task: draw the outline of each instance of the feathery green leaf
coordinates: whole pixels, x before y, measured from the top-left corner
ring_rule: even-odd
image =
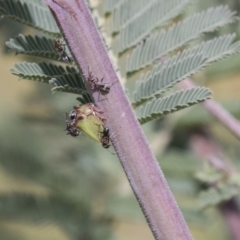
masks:
[[[138,0],[137,5],[135,0],[127,0],[129,1],[124,1],[113,13],[113,17],[111,23],[111,29],[112,33],[119,32],[120,29],[125,27],[132,19],[137,17],[147,10],[156,0]]]
[[[54,60],[58,60],[60,56],[59,55],[59,54],[55,48],[55,39],[43,37],[35,36],[34,37],[30,35],[26,36],[20,34],[13,39],[11,39],[5,43],[12,50],[16,52],[16,54],[24,54],[42,57]]]
[[[81,78],[79,73],[73,73],[69,74],[64,74],[55,78],[53,78],[48,82],[54,87],[51,89],[53,93],[58,92],[66,92],[78,94],[87,93],[87,90],[83,81],[83,78]]]
[[[192,48],[184,50],[180,55],[180,53],[172,58],[171,58],[161,65],[157,65],[153,70],[144,76],[137,82],[134,94],[134,101],[133,105],[137,106],[143,103],[157,94],[161,94],[178,82],[195,73],[212,62],[223,58],[227,56],[235,53],[240,50],[240,41],[233,43],[235,37],[235,33],[231,35],[225,35],[202,43]]]
[[[49,9],[46,4],[45,4],[40,0],[34,0],[36,1],[28,0],[9,0],[5,1],[1,0],[0,3],[0,15],[3,16],[13,19],[22,23],[30,26],[47,33],[56,35],[60,36],[60,32],[58,27]]]
[[[50,64],[43,62],[38,64],[34,63],[21,62],[16,64],[15,65],[15,69],[10,69],[11,73],[18,76],[22,79],[26,79],[36,81],[38,81],[51,84],[53,86],[52,91],[55,92],[61,91],[62,92],[67,92],[80,94],[87,91],[84,83],[82,78],[79,73],[76,69],[72,67],[68,67],[64,68],[60,65],[58,66],[50,63]]]
[[[190,89],[178,91],[168,96],[161,98],[155,99],[157,98],[155,98],[150,101],[145,105],[140,107],[138,117],[139,123],[143,124],[157,118],[159,118],[163,116],[176,111],[206,100],[210,98],[212,93],[210,90],[204,87],[198,87]]]
[[[76,98],[81,104],[82,105],[87,104],[85,103],[93,102],[93,100],[90,96],[89,93],[82,93],[81,96]]]
[[[216,205],[224,201],[229,200],[235,196],[239,195],[240,191],[239,187],[236,186],[228,183],[225,184],[217,188],[210,188],[206,190],[200,192],[198,199],[199,200],[199,204],[201,209]]]
[[[230,55],[235,54],[240,51],[240,41],[234,42],[233,44],[233,40],[234,40],[236,36],[235,32],[234,34],[224,35],[220,37],[204,42],[203,42],[199,45],[195,47],[196,51],[200,51],[208,58],[207,62],[208,64],[224,58]]]
[[[173,57],[169,59],[161,65],[159,64],[151,71],[144,75],[137,81],[134,93],[134,102],[132,103],[135,107],[140,105],[152,98],[156,95],[159,95],[163,93],[168,89],[172,87],[177,83],[181,81],[195,73],[204,67],[206,64],[207,59],[200,53],[194,55],[190,50],[186,50],[181,53],[179,53]]]
[[[103,4],[103,8],[104,14],[107,14],[113,11],[122,4],[125,0],[117,0],[119,1],[113,0],[105,0]]]
[[[14,65],[16,69],[10,69],[11,73],[18,76],[22,79],[26,79],[31,80],[44,82],[48,83],[48,81],[52,78],[57,76],[62,75],[65,73],[74,73],[78,71],[76,69],[72,67],[68,67],[64,68],[62,66],[58,65],[59,66],[50,63],[50,64],[45,62],[39,63],[37,63],[19,62]]]
[[[217,28],[229,23],[233,21],[234,19],[235,12],[230,11],[230,9],[226,6],[219,6],[214,8],[210,8],[205,11],[195,14],[176,24],[175,24],[167,30],[163,30],[155,33],[148,38],[144,43],[144,41],[135,48],[132,53],[128,58],[126,66],[127,66],[127,72],[133,72],[152,64],[156,60],[161,58],[165,56],[174,50],[186,44],[190,41],[197,38],[204,32],[209,32],[214,30]]]
[[[137,44],[151,33],[151,31],[158,27],[163,25],[172,18],[176,16],[184,10],[188,4],[189,4],[190,0],[181,0],[183,1],[175,0],[170,0],[166,1],[155,1],[150,7],[145,9],[140,15],[133,19],[123,28],[122,28],[118,37],[116,37],[116,40],[118,48],[118,53],[121,53]]]

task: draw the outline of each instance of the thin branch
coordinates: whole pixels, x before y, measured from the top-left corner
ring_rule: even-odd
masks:
[[[228,227],[230,235],[231,235],[231,239],[236,240],[240,240],[240,227],[239,229],[240,223],[240,211],[239,207],[237,203],[237,199],[235,198],[232,199],[226,202],[223,202],[220,206],[220,208],[224,217],[224,219]]]
[[[78,66],[86,77],[88,76],[88,69],[89,67],[100,80],[103,76],[105,82],[112,86],[110,92],[104,100],[98,101],[98,92],[93,92],[93,97],[98,106],[104,111],[104,117],[107,118],[106,124],[109,128],[112,134],[112,141],[121,163],[148,223],[156,239],[173,240],[188,240],[192,239],[191,235],[179,209],[173,197],[157,161],[153,155],[129,102],[119,82],[115,71],[110,61],[105,47],[96,27],[86,4],[85,0],[44,0],[49,6],[53,13]]]
[[[202,161],[207,160],[212,167],[219,171],[227,174],[236,173],[236,170],[229,159],[223,154],[222,150],[218,145],[212,138],[211,134],[205,129],[207,128],[200,128],[200,127],[193,132],[192,132],[190,140],[190,144],[191,148],[196,155],[201,159],[204,160]]]
[[[240,139],[240,125],[239,121],[235,118],[228,112],[219,104],[213,100],[208,100],[201,104],[204,106],[205,110],[206,109],[217,119],[239,139]],[[182,88],[186,89],[194,87],[196,87],[196,86],[190,79],[186,79],[178,84],[179,87]]]

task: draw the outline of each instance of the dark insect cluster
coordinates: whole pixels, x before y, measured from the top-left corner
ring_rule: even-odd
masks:
[[[74,137],[78,136],[79,134],[83,132],[88,135],[95,140],[101,142],[102,146],[102,147],[107,149],[111,146],[110,143],[110,131],[108,127],[106,127],[105,123],[105,119],[102,115],[103,112],[92,103],[87,103],[87,104],[79,106],[73,106],[74,110],[70,111],[69,115],[66,112],[66,128],[67,134],[68,134]]]
[[[79,123],[82,120],[77,116],[83,114],[85,120],[89,118],[92,114],[94,117],[98,118],[101,123],[102,127],[97,134],[98,138],[101,143],[103,148],[110,148],[110,133],[109,128],[105,126],[105,119],[102,115],[103,112],[99,109],[92,103],[88,103],[79,107],[75,107],[68,115],[66,112],[66,128],[67,134],[76,137],[83,132],[88,134],[89,130],[83,129]],[[106,83],[103,83],[103,78],[100,79],[94,76],[94,75],[89,69],[89,74],[87,80],[90,85],[92,90],[100,91],[98,93],[104,95],[109,93],[111,87],[114,83],[110,85]],[[60,55],[60,60],[67,62],[71,62],[70,58],[67,54],[65,50],[65,44],[57,38],[54,45],[56,49]],[[79,111],[79,109],[84,109],[84,114]]]
[[[55,42],[55,49],[59,52],[60,56],[59,60],[62,60],[66,62],[71,62],[71,60],[69,56],[67,54],[65,50],[65,45],[58,39],[56,39]]]
[[[66,133],[74,137],[78,136],[81,132],[76,128],[76,120],[77,114],[75,110],[71,111],[68,115],[66,112],[66,124],[67,126],[65,130],[68,132]]]

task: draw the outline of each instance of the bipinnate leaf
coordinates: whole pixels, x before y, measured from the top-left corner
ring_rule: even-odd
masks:
[[[230,55],[238,53],[240,50],[240,41],[233,42],[236,37],[236,36],[235,32],[234,34],[230,34],[221,36],[205,42],[203,42],[199,45],[194,48],[198,51],[199,51],[203,52],[206,57],[208,58],[207,63],[208,64],[222,59]]]
[[[6,44],[11,50],[16,52],[16,54],[22,54],[31,55],[35,56],[42,57],[54,60],[57,60],[61,57],[55,48],[55,40],[56,39],[43,37],[35,36],[34,37],[30,35],[26,36],[20,34],[14,38],[11,38],[8,42],[7,40]]]
[[[59,91],[80,94],[87,91],[86,90],[83,79],[75,68],[67,66],[66,69],[59,65],[50,64],[43,62],[38,64],[34,63],[21,62],[16,64],[15,65],[15,69],[10,70],[12,74],[19,76],[20,79],[25,79],[42,82],[51,84],[53,86],[52,91],[55,92]]]
[[[49,82],[53,87],[52,89],[51,89],[53,93],[58,92],[66,92],[78,94],[87,93],[87,90],[83,81],[83,78],[81,78],[79,73],[70,73],[68,74],[64,74],[51,79]]]
[[[123,26],[120,31],[119,35],[116,39],[117,44],[118,48],[118,53],[121,53],[130,48],[134,46],[149,35],[154,29],[163,25],[168,21],[176,16],[184,10],[188,4],[189,4],[190,0],[181,0],[183,1],[175,0],[171,0],[165,1],[162,0],[158,1],[152,1],[152,3],[149,7],[145,7],[136,17],[131,19],[126,26]]]
[[[183,53],[179,53],[173,57],[169,59],[162,64],[159,64],[154,67],[153,70],[144,75],[137,81],[136,86],[134,92],[134,102],[132,103],[135,107],[140,105],[152,98],[156,95],[159,95],[163,93],[168,89],[172,87],[177,83],[197,72],[201,69],[206,66],[207,59],[200,53],[194,55],[189,51],[185,50]]]
[[[124,2],[118,6],[114,12],[113,10],[111,25],[111,32],[113,33],[120,32],[118,31],[122,28],[134,18],[135,18],[143,13],[142,12],[149,8],[156,0],[139,0],[137,5],[135,0],[130,0],[126,1],[122,1]]]
[[[76,98],[80,103],[82,105],[87,104],[85,103],[93,102],[92,98],[91,97],[87,91],[86,93],[82,93],[81,96]]]
[[[212,31],[219,27],[223,26],[235,20],[234,16],[235,12],[231,11],[227,6],[217,6],[219,7],[210,8],[205,11],[200,12],[193,15],[178,23],[173,25],[169,29],[154,33],[145,41],[142,42],[136,47],[128,58],[126,66],[127,66],[127,72],[131,72],[139,70],[153,63],[157,60],[165,56],[171,52],[185,45],[192,40],[197,38],[203,33]]]
[[[68,67],[65,68],[59,65],[55,65],[50,63],[43,62],[41,63],[37,63],[19,62],[14,65],[15,69],[10,69],[11,73],[20,77],[20,79],[26,79],[31,80],[44,82],[48,83],[48,81],[52,78],[63,74],[68,72],[70,73],[74,73],[78,71],[75,68],[71,67],[72,68]]]
[[[219,60],[229,55],[239,52],[240,48],[240,41],[233,43],[235,37],[235,33],[230,35],[225,35],[202,43],[192,48],[184,50],[182,53],[179,53],[173,57],[168,59],[162,64],[156,65],[154,69],[143,76],[140,79],[137,83],[134,93],[134,100],[133,105],[137,106],[143,103],[154,96],[164,93],[168,89],[175,85],[178,82],[194,74],[204,67],[205,67],[212,62]]]
[[[112,12],[113,11],[118,7],[124,2],[126,1],[124,0],[117,0],[119,1],[113,0],[104,0],[103,7],[104,14],[107,14]]]
[[[161,98],[155,98],[150,101],[146,104],[140,107],[138,117],[139,123],[143,124],[157,118],[159,118],[163,116],[176,111],[206,100],[210,98],[212,93],[208,88],[202,87],[198,87],[194,88],[190,88],[192,89],[178,91],[168,96]]]
[[[10,0],[4,1],[6,0],[0,0],[0,15],[3,16],[10,18],[27,25],[50,34],[52,34],[60,36],[60,32],[58,27],[49,9],[46,4],[45,4],[40,0]]]

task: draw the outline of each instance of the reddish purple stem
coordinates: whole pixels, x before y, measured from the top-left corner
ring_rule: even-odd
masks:
[[[226,127],[239,139],[240,139],[240,125],[239,121],[235,118],[228,112],[219,104],[213,100],[208,100],[202,103],[202,105],[217,119]],[[196,87],[196,85],[192,83],[193,82],[189,79],[186,79],[178,84],[179,87],[182,88],[187,89],[191,88]]]
[[[240,240],[240,211],[239,207],[237,203],[237,199],[235,198],[234,198],[230,200],[222,203],[220,206],[220,208],[224,217],[224,219],[228,227],[230,235],[232,240]]]
[[[155,238],[159,240],[191,240],[192,238],[188,228],[167,184],[159,165],[152,153],[138,121],[120,83],[110,60],[108,54],[90,13],[85,0],[43,0],[51,9],[74,58],[78,66],[87,78],[89,68],[98,79],[104,78],[104,83],[113,84],[104,101],[98,101],[98,92],[93,92],[93,97],[98,107],[104,111],[104,116],[107,120],[105,125],[110,129],[110,133],[116,133],[112,140],[115,149],[132,188],[142,210]]]

